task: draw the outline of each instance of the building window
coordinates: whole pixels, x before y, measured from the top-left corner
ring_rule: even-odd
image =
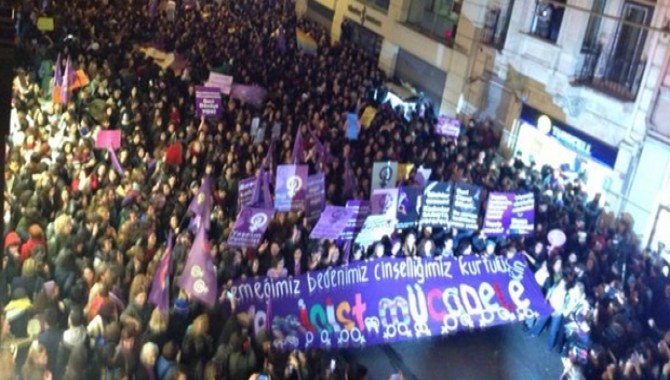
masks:
[[[454,41],[461,8],[462,0],[411,0],[408,15],[407,23],[416,27],[423,32],[428,34],[450,44]]]
[[[646,64],[646,59],[643,54],[648,31],[637,25],[650,25],[653,9],[652,7],[627,1],[623,6],[621,20],[601,19],[596,30],[586,35],[583,44],[580,61],[574,82],[576,84],[586,85],[623,101],[634,101],[638,92]],[[614,37],[594,39],[594,35],[600,36],[603,30],[615,30]]]
[[[515,1],[511,0],[501,6],[497,5],[488,9],[486,15],[484,27],[482,35],[482,43],[493,47],[497,49],[502,50],[504,46],[514,3]]]
[[[606,0],[594,0],[592,7],[592,13],[589,19],[584,39],[582,45],[581,52],[584,53],[594,52],[598,50],[599,46],[600,31],[602,20],[602,16],[605,10]]]
[[[557,41],[565,9],[565,7],[555,5],[539,1],[536,6],[530,33],[543,39],[553,42]],[[566,0],[557,0],[557,1],[565,4]]]
[[[341,26],[342,30],[341,39],[344,41],[350,42],[356,45],[365,54],[372,59],[377,60],[381,51],[383,40],[383,38],[372,31],[347,18],[346,17]]]
[[[382,10],[386,12],[388,11],[390,0],[358,0],[361,2],[374,8],[377,8]]]

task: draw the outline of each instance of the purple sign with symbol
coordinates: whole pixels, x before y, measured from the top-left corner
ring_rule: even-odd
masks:
[[[438,119],[435,129],[436,134],[443,136],[452,138],[457,139],[460,133],[460,129],[461,125],[460,120],[456,118],[452,118],[442,115]]]
[[[308,166],[304,165],[278,165],[277,170],[274,205],[277,211],[285,212],[292,211],[302,211],[306,210],[307,187],[308,177]]]
[[[520,194],[510,193],[494,192],[489,194],[486,213],[484,221],[483,232],[489,236],[501,236],[524,235],[533,234],[535,226],[535,198],[533,193],[526,193]]]
[[[419,219],[420,193],[422,191],[414,187],[400,187],[398,194],[397,211],[396,215],[397,221],[396,228],[400,229],[411,228],[415,227]]]
[[[214,87],[195,86],[195,105],[196,117],[206,116],[206,118],[219,119],[222,115],[223,110],[221,101],[221,97],[219,89]]]
[[[371,203],[371,215],[385,215],[391,218],[396,218],[396,214],[398,202],[398,188],[394,188],[392,189],[378,189],[374,190],[370,203]]]
[[[488,197],[487,207],[482,230],[488,236],[494,237],[506,235],[508,231],[515,195],[514,193],[491,192]]]
[[[321,213],[321,216],[310,234],[310,239],[337,239],[342,233],[346,227],[350,218],[353,214],[353,210],[338,206],[326,206],[325,210]]]
[[[276,280],[267,278],[237,281],[231,288],[238,310],[249,313],[248,318],[254,325],[251,330],[261,333],[263,326],[271,326],[272,346],[285,352],[297,349],[349,349],[454,334],[458,332],[491,327],[550,315],[552,310],[545,300],[524,257],[518,254],[512,258],[502,257],[484,258],[474,257],[430,259],[384,259],[352,263],[346,266],[306,273],[295,277]]]
[[[266,230],[274,215],[274,210],[249,207],[244,207],[238,215],[237,219],[227,241],[227,245],[230,247],[245,248],[249,247],[256,248],[259,244]]]

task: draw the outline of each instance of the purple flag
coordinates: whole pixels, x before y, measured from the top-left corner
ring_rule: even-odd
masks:
[[[148,301],[157,307],[162,314],[167,314],[169,310],[170,278],[172,271],[172,262],[173,234],[170,232],[167,243],[167,247],[165,252],[156,271],[149,296]]]
[[[280,26],[278,30],[277,31],[277,45],[278,49],[281,54],[285,54],[287,51],[286,32],[284,28]]]
[[[62,72],[61,63],[61,56],[59,52],[56,60],[54,72],[52,92],[52,102],[55,104],[60,104],[61,100],[60,98],[62,85],[63,76]]]
[[[321,216],[310,234],[310,239],[338,239],[347,226],[349,220],[354,213],[352,209],[338,206],[326,206],[325,210],[321,214]]]
[[[272,326],[271,320],[272,308],[272,297],[270,296],[267,301],[266,312],[266,329],[267,333],[271,336]]]
[[[349,221],[347,227],[340,237],[340,240],[345,240],[345,241],[354,239],[354,235],[358,233],[362,227],[366,218],[369,216],[371,207],[369,201],[351,200],[346,202],[346,207],[352,210],[352,216]]]
[[[255,178],[254,182],[253,191],[250,202],[247,204],[250,206],[260,206],[262,189],[263,183],[263,179],[264,175],[262,170],[259,170]]]
[[[264,171],[263,174],[262,188],[264,201],[264,206],[269,208],[273,207],[273,200],[270,191],[270,175],[269,171]]]
[[[158,11],[158,0],[150,0],[149,5],[149,15],[151,19],[152,20],[153,20],[157,17]]]
[[[321,171],[308,177],[307,184],[307,197],[306,201],[307,211],[307,219],[311,222],[317,221],[321,213],[325,206],[326,201],[325,190],[325,176]]]
[[[217,282],[215,270],[210,253],[209,243],[206,237],[204,226],[201,226],[198,230],[194,241],[189,252],[184,269],[180,278],[180,288],[184,290],[194,299],[211,308],[215,304],[217,297]]]
[[[289,211],[304,211],[306,207],[307,184],[308,178],[308,166],[304,165],[279,165],[277,169],[274,204],[276,210],[284,212]]]
[[[317,157],[315,160],[317,167],[319,171],[323,170],[327,163],[327,156],[325,147],[318,138],[312,128],[308,126],[308,131],[311,137],[314,141],[316,148]]]
[[[72,64],[70,56],[68,56],[66,62],[65,71],[63,76],[63,80],[61,90],[61,99],[64,104],[68,104],[70,97],[71,92],[70,87],[73,83],[76,77],[76,73]]]
[[[210,215],[213,205],[213,201],[211,193],[211,180],[209,176],[206,176],[203,180],[197,194],[193,198],[188,209],[193,215],[189,229],[194,233],[200,229],[201,223],[208,232],[210,226]]]
[[[344,193],[346,198],[353,198],[356,192],[355,183],[355,176],[351,164],[349,157],[348,156],[345,158],[344,189]]]
[[[256,248],[260,242],[268,226],[274,215],[274,210],[270,209],[266,209],[249,207],[244,207],[238,215],[234,226],[228,238],[227,243],[228,247],[247,248]]]
[[[125,171],[118,160],[114,150],[110,147],[108,150],[109,155],[112,165],[114,169],[122,178],[125,177]]]
[[[302,135],[301,126],[298,126],[295,137],[294,142],[291,159],[291,164],[297,165],[303,162],[304,158],[304,147]]]

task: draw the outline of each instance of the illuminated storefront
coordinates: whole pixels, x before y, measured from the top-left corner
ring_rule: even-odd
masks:
[[[614,169],[618,154],[618,148],[609,145],[571,126],[552,118],[538,110],[527,105],[523,106],[515,128],[517,136],[514,152],[519,155],[528,164],[535,162],[537,168],[548,165],[554,168],[560,168],[564,176],[568,178],[582,177],[586,184],[586,190],[590,196],[600,193],[604,196],[606,191],[610,188],[615,173]]]

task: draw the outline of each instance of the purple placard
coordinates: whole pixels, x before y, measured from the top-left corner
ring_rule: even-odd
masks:
[[[452,184],[448,182],[439,182],[435,181],[429,183],[424,189],[422,199],[421,216],[419,222],[419,226],[442,227],[449,227],[449,218],[451,213],[452,193]]]
[[[366,219],[360,232],[355,239],[355,243],[356,243],[364,247],[368,247],[377,242],[382,240],[384,236],[390,236],[393,234],[395,227],[395,218],[392,218],[386,215],[369,215]]]
[[[398,193],[398,197],[396,218],[397,218],[396,228],[401,229],[411,228],[415,227],[419,219],[419,210],[420,202],[419,198],[421,190],[415,187],[400,187]]]
[[[438,119],[438,121],[435,127],[435,132],[439,135],[456,139],[460,136],[460,128],[461,124],[460,120],[456,118],[452,118],[442,115]]]
[[[310,234],[310,239],[337,239],[342,233],[346,227],[349,220],[353,214],[353,210],[345,207],[337,206],[332,206],[328,205],[322,213],[317,223]]]
[[[352,215],[348,222],[347,226],[344,231],[340,237],[341,240],[353,240],[355,234],[359,232],[363,225],[366,218],[369,216],[371,207],[369,201],[355,200],[351,200],[346,202],[346,207],[353,210]]]
[[[454,188],[453,201],[450,220],[450,226],[460,229],[467,230],[475,230],[479,229],[478,222],[479,213],[481,206],[480,202],[481,198],[481,188],[477,186],[461,182],[456,184]]]
[[[232,88],[233,82],[233,77],[214,72],[210,72],[210,74],[207,83],[204,84],[209,87],[214,87],[218,88],[221,93],[226,95],[230,94]]]
[[[255,85],[249,85],[233,84],[230,93],[230,97],[233,98],[238,99],[242,101],[259,107],[262,105],[265,98],[268,92],[262,87]]]
[[[220,89],[214,87],[195,86],[195,105],[196,117],[204,116],[210,118],[219,119],[222,115],[223,110],[221,100]]]
[[[244,207],[238,215],[236,222],[228,238],[227,243],[228,247],[247,248],[256,248],[259,244],[266,230],[274,215],[274,210],[249,207]]]
[[[513,193],[491,192],[488,197],[487,207],[482,230],[488,236],[494,237],[503,236],[507,234],[511,217],[515,194]]]
[[[326,201],[325,194],[325,177],[323,173],[320,172],[308,177],[307,184],[307,217],[310,222],[318,220],[322,210],[324,209]]]
[[[266,278],[236,282],[231,288],[238,310],[252,313],[248,319],[254,322],[253,331],[260,333],[264,326],[272,326],[273,347],[287,352],[296,349],[343,349],[376,345],[451,334],[461,331],[483,328],[550,315],[552,310],[545,300],[524,257],[518,254],[511,258],[503,257],[482,258],[474,257],[427,259],[385,259],[352,263],[346,266],[308,273],[291,278],[276,280]]]
[[[238,186],[238,198],[237,207],[238,213],[242,208],[243,206],[247,206],[252,200],[255,185],[256,181],[256,176],[240,180]]]
[[[277,170],[274,205],[277,211],[285,212],[290,211],[302,211],[306,210],[307,181],[308,181],[308,166],[304,165],[278,165]]]
[[[373,192],[370,203],[371,203],[371,215],[385,215],[391,218],[395,219],[397,210],[398,200],[398,196],[399,192],[397,187],[392,189],[377,189]]]
[[[509,223],[508,234],[513,235],[526,235],[534,233],[535,225],[535,198],[533,193],[529,192],[530,193],[516,194],[514,200]]]

